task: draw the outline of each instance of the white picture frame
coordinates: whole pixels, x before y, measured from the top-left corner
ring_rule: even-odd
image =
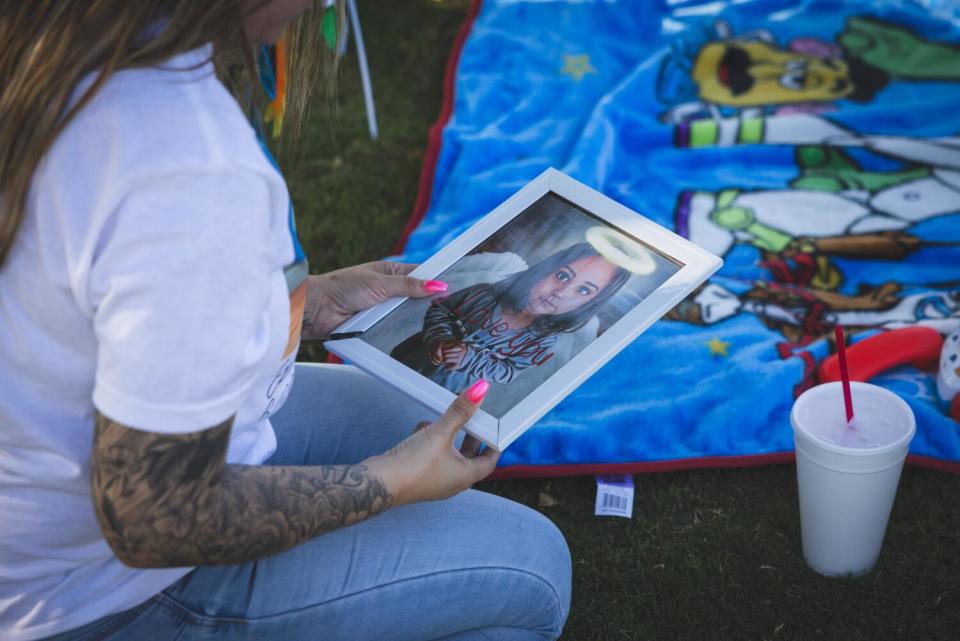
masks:
[[[529,392],[497,416],[480,408],[464,429],[489,446],[501,451],[603,365],[681,301],[722,266],[722,259],[647,218],[551,167],[541,174],[414,270],[413,276],[423,279],[435,279],[467,257],[478,255],[474,250],[541,200],[558,198],[598,223],[636,241],[670,263],[665,280],[567,360]],[[373,327],[386,318],[384,327],[389,327],[391,316],[408,298],[393,298],[354,316],[336,329],[325,343],[327,350],[407,394],[438,416],[455,400],[455,393],[407,366],[367,341]]]

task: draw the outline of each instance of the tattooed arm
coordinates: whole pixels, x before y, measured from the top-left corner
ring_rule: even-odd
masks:
[[[126,427],[97,412],[92,457],[92,496],[99,525],[110,547],[122,562],[133,567],[167,567],[242,563],[280,552],[312,537],[363,520],[399,504],[450,497],[490,474],[499,455],[489,450],[474,459],[465,458],[452,446],[459,430],[473,414],[477,406],[461,394],[438,420],[413,434],[390,451],[355,465],[305,466],[249,466],[226,464],[225,460],[232,420],[199,432],[183,434],[158,434]]]
[[[382,480],[368,465],[309,466],[248,466],[224,464],[232,419],[204,431],[185,434],[161,434],[134,430],[97,413],[92,463],[92,490],[97,519],[108,542],[120,560],[133,567],[164,567],[245,562],[285,550],[313,536],[365,519],[390,507],[396,500]]]

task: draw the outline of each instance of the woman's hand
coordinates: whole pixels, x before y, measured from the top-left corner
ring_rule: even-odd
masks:
[[[302,336],[304,340],[325,340],[333,330],[354,314],[396,296],[424,297],[447,290],[447,285],[440,281],[418,279],[407,276],[417,265],[380,261],[337,270],[326,274],[310,276],[307,282],[307,289]]]
[[[490,474],[495,467],[501,453],[489,447],[475,457],[467,457],[455,448],[455,440],[459,431],[474,414],[489,386],[488,382],[480,380],[460,395],[441,417],[432,423],[421,426],[409,437],[383,455],[373,457],[364,462],[370,472],[381,480],[397,505],[414,502],[444,499],[463,491]]]

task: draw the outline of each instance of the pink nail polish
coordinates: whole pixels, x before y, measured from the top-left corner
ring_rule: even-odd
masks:
[[[475,405],[479,405],[483,399],[489,388],[489,383],[482,379],[472,385],[467,391],[465,395],[468,400]]]
[[[448,290],[448,284],[442,281],[434,280],[426,280],[423,285],[424,290],[430,293],[444,292]]]

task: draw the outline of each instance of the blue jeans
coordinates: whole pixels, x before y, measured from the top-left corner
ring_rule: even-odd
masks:
[[[398,507],[366,521],[315,538],[285,552],[241,565],[200,567],[142,605],[52,638],[58,641],[191,641],[204,639],[285,641],[444,640],[526,641],[558,638],[569,610],[571,565],[566,542],[553,524],[534,510],[489,494],[471,490],[447,500]],[[351,367],[299,364],[290,397],[273,420],[279,448],[266,465],[353,464],[386,450],[407,436],[418,422],[434,417],[401,394]]]

